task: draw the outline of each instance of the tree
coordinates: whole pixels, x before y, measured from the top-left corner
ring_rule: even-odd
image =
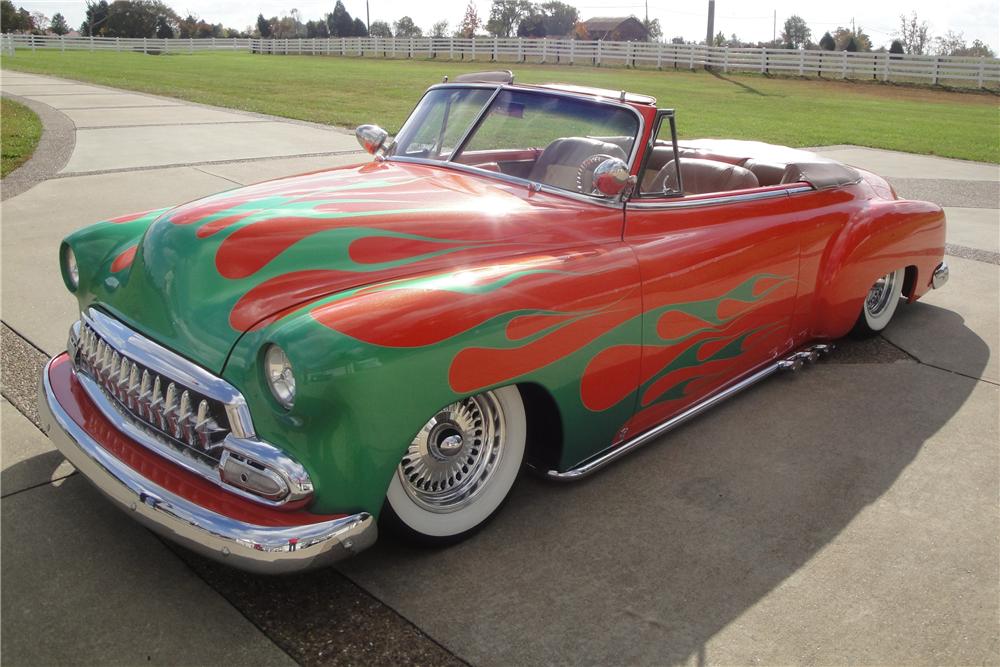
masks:
[[[393,37],[391,27],[386,21],[375,21],[371,23],[369,30],[369,35],[373,37],[379,37],[388,38]]]
[[[34,11],[30,13],[33,28],[32,31],[37,34],[44,34],[49,30],[50,24],[50,20],[46,15],[39,11]]]
[[[951,54],[957,56],[976,57],[981,57],[992,58],[996,57],[996,53],[985,43],[978,39],[975,39],[971,46],[964,48]]]
[[[827,30],[819,41],[819,45],[822,50],[828,51],[832,51],[836,50],[836,42],[832,35]]]
[[[348,37],[352,36],[354,29],[354,22],[341,0],[337,0],[332,14],[328,14],[326,18],[330,36],[335,37]]]
[[[919,55],[923,55],[926,51],[930,41],[929,27],[927,23],[919,21],[917,14],[914,10],[909,19],[904,15],[900,15],[901,26],[900,30],[897,34],[902,45],[906,53]]]
[[[161,16],[169,19],[176,16],[172,9],[159,0],[116,0],[109,7],[106,25],[106,36],[133,38],[154,36],[157,30],[158,20]]]
[[[71,31],[65,18],[61,13],[58,12],[53,15],[49,29],[55,34],[61,36],[66,34]]]
[[[260,35],[261,38],[267,38],[272,36],[272,29],[269,21],[260,13],[257,18],[256,24],[257,26],[257,31]]]
[[[156,37],[161,39],[166,38],[173,38],[175,34],[174,28],[169,20],[167,16],[158,16],[156,24]]]
[[[515,34],[520,23],[532,10],[531,4],[526,0],[493,0],[489,19],[486,25],[487,31],[492,35],[498,37],[510,37]]]
[[[88,0],[85,12],[85,18],[80,27],[80,32],[82,35],[95,36],[102,36],[106,34],[106,23],[109,13],[109,6],[107,0]]]
[[[543,38],[547,36],[544,14],[534,11],[523,18],[518,25],[517,32],[517,37],[534,38]]]
[[[540,5],[540,12],[543,16],[546,35],[551,36],[562,37],[571,33],[574,27],[579,20],[579,13],[576,7],[556,0],[551,0]]]
[[[482,21],[478,15],[478,11],[474,2],[470,0],[466,8],[464,16],[456,32],[456,37],[468,38],[472,38],[476,32],[482,25]]]
[[[859,26],[853,30],[846,27],[839,27],[834,31],[833,36],[835,43],[835,49],[840,51],[847,50],[847,46],[851,39],[854,39],[858,51],[872,51],[872,46],[870,37],[866,34],[861,26]]]
[[[394,32],[396,37],[408,38],[413,37],[422,37],[422,30],[414,22],[410,16],[403,16],[394,23]]]
[[[663,35],[659,20],[660,19],[654,18],[642,21],[647,33],[647,41],[654,42],[659,41]]]
[[[891,44],[889,51],[890,54],[896,54],[901,55],[905,53],[904,47],[901,41],[897,39],[894,39]]]
[[[352,36],[359,37],[369,37],[368,29],[364,22],[359,18],[355,18],[353,22]]]
[[[809,42],[811,32],[803,18],[796,15],[792,15],[785,21],[783,30],[781,36],[782,41],[787,48],[794,49],[805,47]]]
[[[723,32],[721,30],[714,36],[712,46],[719,47],[726,46],[727,41],[725,36]]]
[[[859,51],[857,39],[852,35],[845,46],[844,50],[848,52],[855,52]]]
[[[431,37],[442,38],[447,36],[448,21],[442,20],[433,24],[431,28]]]
[[[686,43],[684,37],[680,36],[676,36],[672,38],[671,37],[670,43],[676,45],[682,45]]]

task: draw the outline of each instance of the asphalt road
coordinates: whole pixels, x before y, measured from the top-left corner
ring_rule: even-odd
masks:
[[[1000,169],[990,165],[843,146],[818,150],[890,178],[902,196],[933,200],[948,206],[951,282],[918,304],[902,308],[885,336],[863,344],[847,344],[814,368],[767,381],[586,482],[563,487],[523,476],[502,515],[482,535],[445,551],[416,550],[387,540],[338,569],[285,578],[256,577],[233,571],[163,543],[104,502],[52,448],[33,424],[35,381],[45,357],[61,351],[76,310],[59,277],[55,252],[64,234],[96,220],[167,205],[268,178],[362,160],[352,136],[340,130],[31,75],[4,72],[0,89],[29,101],[46,123],[46,138],[33,162],[3,182],[2,227],[2,578],[2,651],[4,664],[204,664],[217,662],[335,664],[609,664],[740,663],[997,664],[1000,660],[1000,451],[998,433],[1000,234]]]

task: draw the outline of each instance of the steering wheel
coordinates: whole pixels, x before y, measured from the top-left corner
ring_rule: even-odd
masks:
[[[584,159],[577,171],[576,178],[577,190],[582,193],[587,194],[596,194],[599,192],[591,185],[590,192],[585,192],[584,187],[584,176],[589,173],[592,175],[594,170],[602,163],[606,160],[615,158],[613,156],[605,154],[596,154]]]

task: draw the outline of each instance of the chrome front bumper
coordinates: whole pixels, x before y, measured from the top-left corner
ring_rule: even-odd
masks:
[[[280,574],[326,566],[371,546],[376,541],[377,527],[371,514],[361,513],[319,523],[278,527],[253,525],[216,513],[162,488],[144,477],[110,453],[78,424],[59,403],[50,383],[50,361],[43,370],[38,401],[38,411],[42,429],[74,467],[94,484],[102,493],[148,528],[196,552],[229,565],[257,573]]]
[[[934,270],[932,278],[932,286],[934,289],[938,289],[944,286],[948,282],[949,276],[949,268],[947,262],[943,262]]]

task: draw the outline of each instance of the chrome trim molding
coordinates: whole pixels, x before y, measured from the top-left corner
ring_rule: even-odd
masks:
[[[559,481],[575,481],[586,477],[700,414],[743,390],[780,371],[787,370],[796,371],[806,362],[815,362],[821,355],[832,351],[833,346],[828,344],[816,344],[786,356],[778,361],[772,362],[725,388],[711,395],[657,426],[650,429],[619,445],[614,446],[566,471],[550,470],[545,473],[547,478]]]
[[[797,186],[783,189],[760,192],[752,192],[734,195],[721,194],[720,196],[702,199],[690,200],[681,198],[671,201],[650,202],[646,201],[629,201],[629,208],[648,210],[653,210],[677,208],[689,208],[703,206],[763,200],[788,196],[801,193],[815,191],[812,186]]]
[[[43,370],[38,400],[38,410],[42,429],[71,464],[117,506],[132,513],[136,520],[159,534],[203,555],[226,564],[256,573],[279,574],[326,566],[371,546],[377,538],[377,527],[373,517],[365,512],[314,524],[275,527],[254,525],[218,514],[166,490],[146,479],[108,452],[73,420],[57,401],[49,381],[50,360]]]
[[[949,265],[945,262],[943,262],[933,271],[932,282],[932,286],[934,289],[938,289],[944,286],[948,282],[950,275]]]

